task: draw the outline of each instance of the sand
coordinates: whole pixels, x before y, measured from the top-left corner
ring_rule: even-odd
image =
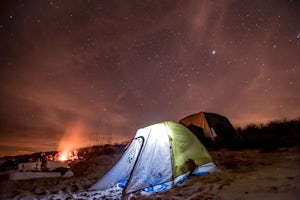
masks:
[[[210,151],[219,169],[214,173],[201,176],[190,176],[181,186],[173,186],[170,190],[147,197],[143,196],[139,193],[129,195],[127,199],[183,199],[187,200],[198,199],[233,200],[243,200],[262,199],[266,200],[287,199],[293,200],[300,199],[300,174],[299,165],[300,163],[299,148],[282,148],[273,152],[263,152],[257,149],[249,150],[241,150],[237,151],[225,149]],[[104,191],[89,192],[88,188],[92,185],[108,170],[117,162],[122,153],[116,153],[114,154],[94,156],[83,160],[71,163],[71,170],[74,172],[74,176],[69,178],[47,178],[30,180],[16,181],[9,180],[8,173],[0,173],[0,199],[120,199],[121,191],[114,188]]]

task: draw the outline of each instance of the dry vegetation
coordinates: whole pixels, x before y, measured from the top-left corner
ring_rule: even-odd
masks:
[[[218,171],[212,174],[201,176],[193,176],[186,180],[183,185],[174,187],[168,191],[147,197],[147,198],[138,194],[130,197],[133,199],[214,199],[218,200],[235,199],[300,199],[300,174],[298,169],[300,162],[299,149],[300,119],[288,121],[272,122],[266,125],[250,125],[243,129],[238,129],[244,140],[228,145],[209,149],[210,152],[218,167]],[[70,164],[71,169],[74,173],[74,176],[70,178],[58,178],[40,179],[21,181],[12,181],[8,179],[8,174],[3,173],[0,177],[0,199],[38,199],[42,198],[49,199],[58,199],[51,196],[61,194],[68,195],[61,199],[74,199],[74,193],[85,191],[92,185],[119,160],[125,145],[105,145],[105,146],[85,148],[80,150],[88,153],[85,159]],[[27,159],[31,156],[20,156],[13,159]],[[112,199],[116,198],[102,197],[105,199]]]
[[[249,148],[259,148],[272,151],[280,147],[291,147],[300,145],[300,117],[299,119],[291,120],[274,121],[264,125],[263,124],[259,125],[252,124],[243,129],[239,128],[238,129],[239,134],[243,137],[243,141],[241,141],[241,144],[237,146],[242,149]]]

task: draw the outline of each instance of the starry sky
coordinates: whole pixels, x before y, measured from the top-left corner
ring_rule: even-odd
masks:
[[[154,123],[166,120],[178,121],[185,116],[201,111],[214,112],[228,117],[234,126],[243,126],[253,123],[265,123],[271,120],[292,119],[300,117],[300,1],[290,0],[180,0],[135,0],[109,1],[67,0],[62,1],[48,0],[8,0],[0,2],[0,63],[1,67],[0,80],[0,156],[5,155],[54,150],[58,147],[60,140],[76,137],[76,145],[87,146],[101,143],[129,141],[135,134],[136,130]]]

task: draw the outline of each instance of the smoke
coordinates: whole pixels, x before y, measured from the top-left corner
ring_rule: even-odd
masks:
[[[84,134],[84,130],[85,130],[84,126],[82,122],[74,122],[76,123],[72,123],[67,127],[63,136],[60,140],[58,147],[58,151],[64,156],[67,156],[69,152],[79,148],[84,142],[83,143]]]

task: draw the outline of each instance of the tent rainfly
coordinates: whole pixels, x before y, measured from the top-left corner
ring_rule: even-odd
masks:
[[[122,195],[124,195],[141,190],[145,192],[150,191],[154,192],[161,191],[168,186],[167,189],[171,187],[172,184],[179,184],[183,182],[183,180],[191,174],[199,175],[213,171],[216,167],[213,162],[212,158],[206,149],[193,133],[189,131],[186,127],[178,123],[169,121],[159,123],[138,130],[134,138],[120,159],[111,170],[106,173],[103,177],[90,188],[90,190],[104,190],[117,185],[122,188],[123,188]]]

